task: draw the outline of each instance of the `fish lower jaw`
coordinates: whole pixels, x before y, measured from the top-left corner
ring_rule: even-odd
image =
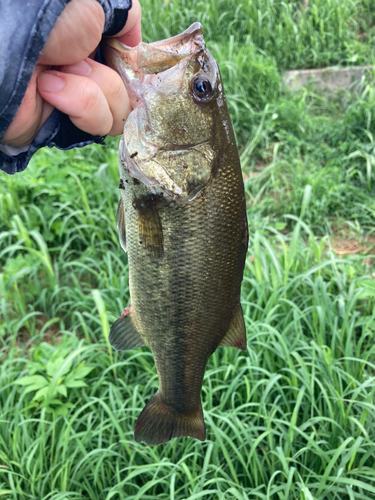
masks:
[[[122,168],[127,171],[131,178],[135,179],[145,186],[151,194],[163,194],[166,199],[179,204],[185,204],[194,200],[199,194],[212,180],[212,167],[217,156],[207,141],[195,145],[185,146],[180,149],[159,147],[150,142],[142,141],[131,141],[127,142],[123,139],[120,146],[120,174]]]
[[[179,205],[183,205],[189,203],[197,198],[203,190],[205,186],[201,185],[188,192],[179,186],[170,179],[169,184],[156,180],[154,177],[148,176],[133,164],[129,162],[123,162],[122,160],[121,165],[132,179],[137,181],[143,185],[151,195],[162,196],[167,203],[175,203]],[[120,167],[120,177],[123,178],[123,174]]]
[[[178,191],[172,192],[164,186],[160,185],[157,188],[156,186],[150,187],[149,185],[148,189],[151,194],[158,196],[162,196],[166,204],[172,203],[178,205],[178,206],[185,205],[192,202],[200,196],[204,190],[204,186],[200,187],[195,191],[187,193],[180,189]]]

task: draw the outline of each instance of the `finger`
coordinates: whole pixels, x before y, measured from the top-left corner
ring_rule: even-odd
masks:
[[[45,100],[64,113],[68,115],[73,123],[80,129],[93,135],[103,136],[112,130],[113,120],[112,114],[106,99],[100,88],[94,81],[87,77],[75,75],[49,70],[40,74],[38,78],[38,90],[40,94]]]
[[[33,73],[28,87],[19,109],[11,123],[7,129],[1,141],[12,146],[24,146],[30,144],[41,126],[47,118],[53,109],[51,105],[43,102],[42,98],[37,91],[37,76],[47,68],[45,66],[37,65]]]
[[[132,8],[128,11],[128,18],[126,23],[123,29],[115,36],[118,40],[126,45],[133,47],[137,45],[142,41],[141,26],[141,7],[138,0],[133,0],[132,4]]]
[[[115,71],[108,67],[90,59],[85,60],[73,65],[68,65],[58,68],[63,72],[75,75],[88,77],[96,83],[101,90],[108,104],[110,110],[112,114],[113,122],[111,130],[106,134],[111,135],[121,135],[123,132],[124,123],[131,110],[128,95],[124,85],[119,75]]]
[[[49,65],[72,64],[82,60],[95,50],[101,39],[104,26],[105,18],[103,9],[97,0],[71,0],[66,6],[57,21],[49,36],[45,46],[39,59],[39,63]]]

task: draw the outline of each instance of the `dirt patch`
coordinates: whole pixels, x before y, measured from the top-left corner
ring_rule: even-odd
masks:
[[[372,256],[375,252],[375,236],[366,236],[368,237],[356,238],[334,237],[331,240],[331,247],[334,252],[341,258],[347,255],[371,255],[364,260],[365,264],[369,270],[374,268],[375,260]]]
[[[365,254],[364,255],[371,253],[375,246],[375,236],[369,236],[364,238],[355,238],[333,237],[331,241],[331,245],[334,252],[340,255]]]

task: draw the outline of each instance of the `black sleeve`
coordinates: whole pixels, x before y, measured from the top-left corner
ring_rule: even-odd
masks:
[[[0,0],[0,141],[9,125],[13,119],[22,101],[38,58],[57,19],[70,0],[13,0]],[[103,142],[103,138],[92,136],[80,130],[74,126],[67,116],[55,110],[40,130],[30,146],[17,151],[0,143],[0,169],[10,174],[14,174],[25,169],[32,155],[40,148],[46,146],[55,146],[61,149],[69,149],[73,147],[82,146],[94,142]],[[113,35],[120,31],[126,23],[128,11],[131,7],[131,0],[98,0],[102,6],[105,14],[104,35]],[[97,59],[101,60],[99,51]]]

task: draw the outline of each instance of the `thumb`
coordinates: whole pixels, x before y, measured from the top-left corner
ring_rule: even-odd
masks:
[[[137,45],[142,41],[141,26],[141,7],[138,0],[133,0],[131,8],[128,13],[128,18],[126,23],[123,29],[117,34],[114,37],[124,44],[133,47]]]

